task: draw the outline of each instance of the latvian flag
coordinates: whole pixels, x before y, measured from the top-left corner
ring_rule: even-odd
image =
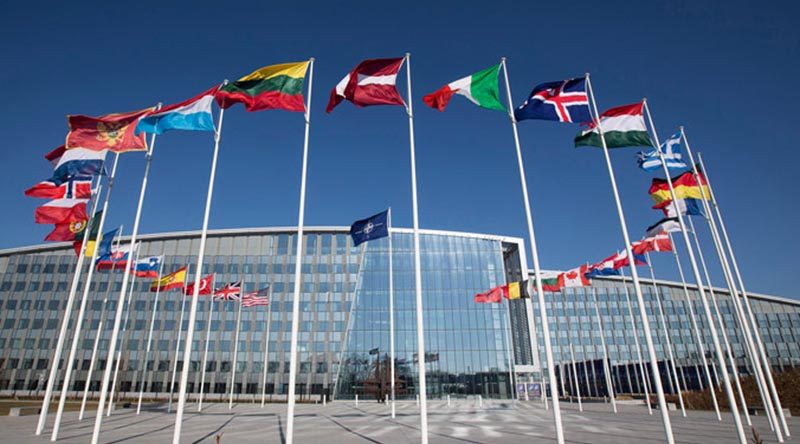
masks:
[[[406,105],[396,88],[396,77],[405,58],[390,58],[388,59],[377,59],[365,60],[359,64],[339,82],[331,92],[326,112],[330,113],[335,107],[345,99],[350,101],[355,105],[361,107],[376,105]]]

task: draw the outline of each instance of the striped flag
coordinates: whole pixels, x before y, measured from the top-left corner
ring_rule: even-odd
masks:
[[[243,307],[268,306],[270,303],[270,287],[268,286],[255,292],[245,293],[242,297],[241,302]]]
[[[680,132],[674,134],[668,139],[662,143],[661,148],[668,169],[682,169],[687,168],[687,164],[683,160],[683,156],[680,148],[682,136]],[[638,166],[645,171],[652,171],[662,167],[661,160],[656,149],[645,152],[639,152],[637,160]]]

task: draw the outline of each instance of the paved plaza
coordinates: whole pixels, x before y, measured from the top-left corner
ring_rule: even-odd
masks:
[[[458,400],[448,407],[445,401],[429,401],[429,420],[430,442],[444,444],[484,443],[555,442],[551,412],[546,410],[540,402],[510,402],[488,401],[481,406],[471,400]],[[358,443],[391,444],[419,442],[419,417],[415,402],[398,402],[396,419],[392,420],[386,405],[369,402],[336,402],[326,405],[297,405],[295,442],[321,444]],[[268,404],[263,410],[258,404],[235,404],[231,411],[226,404],[209,404],[203,413],[196,413],[196,404],[187,404],[182,443],[215,443],[215,436],[222,433],[221,444],[284,442],[286,404]],[[656,410],[651,417],[643,406],[620,405],[618,415],[613,415],[608,404],[584,404],[584,412],[578,412],[576,404],[561,403],[567,442],[583,444],[665,442],[660,417]],[[101,443],[171,443],[175,415],[166,413],[165,406],[151,406],[137,416],[134,408],[120,409],[104,420]],[[731,417],[726,414],[720,423],[712,412],[688,412],[688,417],[682,418],[679,412],[671,412],[676,443],[736,443]],[[33,434],[37,415],[17,417],[0,417],[0,444],[48,443],[52,414],[45,435],[37,437]],[[89,443],[94,421],[94,412],[81,422],[77,421],[77,412],[66,412],[59,443]],[[754,425],[765,443],[776,442],[764,417],[753,417]],[[800,429],[795,418],[789,418],[792,434],[798,436]]]

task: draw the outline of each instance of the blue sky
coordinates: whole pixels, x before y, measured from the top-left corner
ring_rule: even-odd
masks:
[[[535,84],[591,73],[600,109],[648,98],[662,139],[683,123],[695,151],[703,151],[749,290],[794,297],[797,209],[790,203],[799,156],[790,142],[797,126],[800,30],[795,26],[800,6],[793,2],[572,2],[565,6],[530,2],[403,2],[381,5],[347,2],[260,3],[232,6],[202,0],[189,3],[52,3],[44,9],[32,2],[14,2],[0,17],[0,49],[5,59],[0,85],[5,104],[0,111],[0,127],[6,141],[0,159],[7,171],[2,200],[7,217],[0,219],[0,249],[40,243],[51,227],[33,224],[33,209],[44,202],[22,196],[23,189],[49,176],[50,168],[41,155],[63,142],[66,132],[65,114],[104,114],[181,101],[227,78],[233,80],[261,66],[315,57],[306,223],[310,225],[344,225],[392,205],[395,226],[411,226],[407,119],[401,107],[356,108],[346,102],[329,115],[323,113],[330,90],[361,59],[412,54],[421,227],[527,236],[510,123],[504,113],[479,108],[456,96],[444,114],[425,107],[420,97],[449,82],[507,58],[514,102],[521,103]],[[601,151],[571,147],[577,126],[540,121],[524,121],[519,126],[542,261],[545,268],[567,268],[606,257],[623,244]],[[239,106],[226,113],[210,228],[294,225],[297,218],[303,126],[302,115],[279,111],[247,113]],[[158,139],[142,224],[143,233],[200,228],[213,145],[210,134],[172,132]],[[611,153],[633,239],[658,218],[646,193],[651,176],[635,168],[635,148]],[[121,159],[107,225],[131,229],[144,163],[141,154],[126,154]],[[655,259],[657,276],[672,279],[678,275],[670,255]],[[700,229],[716,285],[723,285],[705,228]]]

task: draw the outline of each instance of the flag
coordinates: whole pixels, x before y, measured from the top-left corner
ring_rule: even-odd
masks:
[[[474,296],[474,303],[501,303],[504,293],[503,286],[499,286],[491,289],[483,293],[479,293]]]
[[[671,179],[677,199],[686,199],[690,198],[697,199],[702,199],[704,193],[708,201],[710,195],[706,181],[702,174],[699,175],[699,184],[692,172],[687,171]],[[666,179],[654,178],[648,192],[657,205],[672,198],[668,183]]]
[[[362,61],[337,84],[331,92],[326,112],[330,113],[335,107],[345,99],[350,101],[355,105],[359,107],[378,105],[406,105],[396,88],[396,77],[405,58],[388,58],[386,59],[373,59]]]
[[[142,110],[124,113],[117,113],[96,117],[81,115],[68,115],[68,123],[70,130],[67,136],[66,146],[67,152],[71,149],[80,148],[97,151],[108,150],[119,153],[131,151],[142,151],[147,149],[146,140],[144,134],[136,134],[135,130],[139,119],[153,111],[153,107]]]
[[[96,255],[98,260],[102,258],[110,259],[112,252],[113,247],[112,246],[114,239],[118,235],[119,228],[103,234],[99,242]]]
[[[130,262],[131,252],[131,245],[129,244],[112,250],[110,254],[105,255],[98,257],[96,264],[96,270],[110,270],[112,269],[122,271],[123,271]]]
[[[243,307],[268,306],[270,302],[270,287],[268,286],[255,292],[246,293],[242,295],[241,303]]]
[[[214,277],[213,273],[209,275],[200,279],[198,295],[208,295],[212,294],[213,286],[213,281]],[[194,296],[195,285],[193,281],[192,283],[185,284],[184,290],[184,294],[190,296]]]
[[[65,145],[62,145],[49,152],[44,156],[47,161],[55,168],[57,165],[60,159],[63,155],[65,153],[66,149]]]
[[[643,103],[614,107],[602,113],[599,118],[607,148],[616,148],[636,146],[653,146],[647,131],[642,113]],[[575,147],[586,146],[603,147],[600,136],[599,129],[596,120],[586,124],[587,128],[575,137]]]
[[[586,89],[585,77],[544,83],[535,87],[530,94],[528,99],[513,112],[517,121],[532,119],[579,123],[592,121]]]
[[[217,102],[220,107],[225,109],[237,103],[243,103],[248,112],[275,109],[300,112],[305,111],[303,92],[304,79],[309,65],[308,61],[267,66],[259,69],[248,75],[221,87],[215,96]]]
[[[375,355],[379,354],[379,348],[372,348],[374,349],[370,349],[368,353],[370,355]]]
[[[145,278],[158,278],[159,270],[164,256],[152,256],[139,259],[131,264],[131,271],[136,277]]]
[[[60,184],[52,180],[42,181],[26,190],[24,194],[29,197],[53,199],[70,198],[82,199],[91,197],[91,177],[76,177]]]
[[[239,300],[241,293],[241,282],[233,282],[227,284],[223,287],[215,290],[213,295],[213,299],[216,300],[228,301],[231,300]]]
[[[100,219],[102,218],[103,211],[101,210],[95,213],[90,223],[91,227],[88,234],[89,238],[87,242],[85,255],[90,257],[93,256],[96,242],[99,234]],[[80,256],[80,251],[86,231],[85,226],[79,230],[81,231],[76,232],[75,238],[73,243],[73,247],[76,255]]]
[[[677,210],[672,200],[667,200],[653,206],[652,208],[662,210],[666,217],[677,217],[679,210],[681,215],[702,216],[703,214],[700,208],[701,204],[699,199],[687,198],[689,199],[678,199],[677,204]]]
[[[650,226],[646,229],[646,236],[651,237],[663,232],[665,233],[681,231],[680,225],[677,217],[667,217],[669,218],[664,218],[657,222],[657,223]]]
[[[187,267],[182,267],[182,268],[159,279],[152,282],[150,289],[151,292],[162,291],[166,291],[183,288],[186,276]]]
[[[529,284],[529,280],[513,282],[501,287],[503,290],[503,296],[509,300],[522,299],[529,299],[533,293],[530,289]]]
[[[683,159],[680,147],[682,136],[680,132],[674,134],[668,139],[661,144],[661,148],[664,159],[669,169],[679,169],[688,168]],[[652,150],[647,152],[639,152],[637,162],[640,168],[646,171],[652,171],[663,167],[657,150]]]
[[[572,269],[560,274],[558,277],[558,283],[560,287],[581,287],[590,285],[589,279],[585,276],[588,271],[588,265],[584,264],[579,267]]]
[[[78,235],[82,233],[88,222],[88,218],[80,220],[55,224],[53,231],[46,236],[44,240],[49,241],[74,241]]]
[[[544,292],[559,292],[563,286],[558,277],[559,276],[547,278],[541,278],[542,286]]]
[[[634,255],[642,255],[648,252],[664,252],[673,251],[672,243],[668,234],[662,232],[633,243],[631,245]]]
[[[79,221],[87,219],[86,206],[88,199],[57,199],[50,201],[35,209],[35,223],[42,224],[58,224]]]
[[[623,250],[612,257],[614,262],[614,267],[617,269],[630,266],[630,262],[628,259],[627,250]],[[635,265],[640,266],[648,265],[646,258],[643,254],[634,253]]]
[[[597,263],[590,265],[587,270],[587,273],[585,274],[586,278],[590,278],[598,276],[603,276],[620,275],[620,271],[616,266],[615,259],[619,255],[615,254]]]
[[[65,151],[58,159],[54,169],[53,177],[49,180],[56,184],[60,184],[72,178],[83,176],[91,176],[102,173],[107,151],[96,151],[80,148],[74,148]]]
[[[351,225],[350,232],[353,242],[353,246],[357,246],[364,242],[389,236],[388,223],[388,209],[368,218],[356,221]]]
[[[500,64],[496,65],[455,81],[446,85],[434,92],[423,97],[424,103],[430,107],[443,112],[454,94],[462,95],[475,104],[483,108],[504,111],[505,109],[499,99],[499,89],[498,84]]]
[[[156,111],[141,118],[136,125],[135,133],[150,133],[161,134],[169,130],[215,131],[212,115],[212,103],[219,86],[216,86],[188,100],[161,108]]]

